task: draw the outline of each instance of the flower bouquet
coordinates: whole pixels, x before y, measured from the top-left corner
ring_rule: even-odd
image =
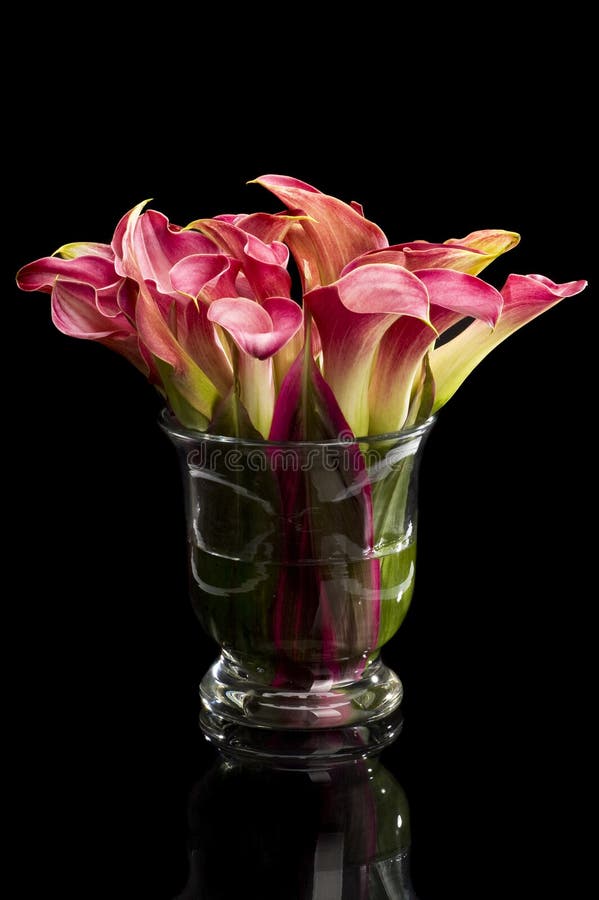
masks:
[[[482,230],[438,245],[421,240],[392,245],[357,203],[347,204],[291,177],[268,175],[256,180],[282,201],[282,212],[220,215],[177,226],[142,202],[119,221],[111,244],[86,242],[63,245],[55,254],[24,266],[17,276],[21,289],[50,293],[53,323],[65,334],[101,342],[129,359],[163,395],[166,409],[161,422],[179,450],[185,480],[193,604],[203,624],[221,648],[220,659],[203,680],[201,690],[210,732],[222,736],[224,723],[303,729],[379,723],[402,701],[400,679],[380,662],[380,648],[395,634],[409,607],[414,582],[416,537],[416,483],[419,454],[434,417],[481,360],[504,339],[556,303],[583,290],[585,281],[556,284],[542,275],[510,275],[500,291],[478,276],[489,263],[518,244],[519,236],[504,230]],[[302,294],[294,298],[292,265]]]

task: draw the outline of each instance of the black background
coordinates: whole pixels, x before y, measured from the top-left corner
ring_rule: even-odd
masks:
[[[186,797],[214,755],[197,732],[197,684],[215,655],[187,603],[185,538],[175,453],[155,424],[159,401],[135,370],[105,349],[59,335],[51,324],[46,296],[20,294],[10,281],[18,266],[77,239],[108,241],[121,214],[147,196],[176,223],[223,212],[278,208],[261,188],[243,183],[267,171],[294,175],[346,200],[357,199],[394,242],[423,238],[436,241],[492,226],[520,231],[523,243],[486,273],[499,286],[509,271],[544,273],[558,282],[591,276],[597,250],[591,230],[595,147],[589,145],[584,22],[534,36],[507,29],[501,49],[454,38],[432,71],[429,53],[398,66],[361,56],[360,39],[375,51],[373,26],[326,47],[321,37],[282,34],[267,53],[253,22],[233,63],[220,30],[195,31],[178,45],[187,23],[166,16],[147,47],[142,34],[117,37],[108,25],[92,37],[83,27],[74,41],[47,42],[40,21],[17,79],[31,66],[36,78],[11,96],[13,162],[6,169],[13,245],[6,285],[5,449],[8,453],[5,491],[19,501],[5,512],[16,582],[7,592],[7,700],[12,748],[23,773],[8,781],[17,788],[14,836],[25,857],[20,876],[26,897],[45,887],[68,897],[172,898],[186,883]],[[413,819],[413,879],[420,899],[542,896],[586,896],[584,807],[590,803],[596,682],[593,579],[595,548],[595,317],[592,287],[509,339],[482,364],[442,413],[428,444],[422,466],[418,579],[413,609],[385,655],[405,683],[404,733],[384,759],[408,793]],[[405,48],[408,25],[393,38]],[[390,36],[380,58],[393,59]]]

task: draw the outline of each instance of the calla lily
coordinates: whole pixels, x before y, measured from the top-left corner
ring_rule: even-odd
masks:
[[[50,257],[40,259],[23,267],[17,275],[17,283],[22,290],[29,291],[37,290],[51,294],[57,277],[64,278],[72,282],[76,282],[92,286],[96,291],[94,303],[102,314],[109,317],[118,316],[121,312],[118,302],[118,296],[123,280],[116,271],[114,253],[109,245],[91,245],[87,243],[64,245]]]
[[[215,385],[179,342],[168,323],[169,298],[160,291],[155,281],[144,277],[144,270],[161,278],[163,286],[172,290],[169,271],[166,276],[160,252],[156,252],[151,261],[145,238],[153,233],[152,225],[138,236],[144,201],[135,207],[119,224],[112,246],[119,261],[117,268],[124,275],[136,282],[139,290],[135,307],[135,322],[141,340],[154,356],[169,368],[160,365],[160,372],[167,395],[173,405],[185,418],[184,424],[207,424],[219,395]],[[166,227],[161,235],[168,233],[169,239],[173,236]],[[141,260],[136,254],[141,246]]]
[[[137,334],[124,315],[107,317],[98,310],[96,302],[96,292],[90,285],[58,278],[53,286],[51,306],[53,323],[61,331],[69,336],[97,341],[121,354],[143,372],[147,374],[147,367],[139,350]]]
[[[172,404],[180,409],[184,408],[179,404],[177,394],[181,396],[190,409],[196,410],[199,416],[193,416],[193,425],[186,414],[184,424],[197,428],[200,421],[204,428],[211,417],[213,409],[219,395],[216,387],[174,335],[161,308],[160,299],[155,288],[149,283],[140,283],[136,307],[136,325],[141,340],[157,360],[167,364],[170,368],[160,367],[160,372],[166,392]]]
[[[202,302],[189,302],[182,308],[176,308],[177,333],[178,342],[192,359],[202,360],[202,369],[221,397],[226,396],[233,383],[233,371],[230,359],[212,323],[208,318],[209,306]]]
[[[499,256],[513,248],[519,243],[520,236],[513,232],[498,230],[484,230],[474,232],[461,239],[451,239],[442,244],[437,244],[420,241],[394,245],[382,250],[375,250],[356,258],[345,268],[344,273],[356,267],[374,262],[386,262],[404,267],[411,271],[417,271],[423,269],[451,269],[473,275],[477,275]]]
[[[368,400],[370,375],[379,344],[386,332],[400,317],[412,317],[428,323],[429,301],[427,289],[417,276],[400,267],[384,264],[373,264],[350,271],[331,286],[315,288],[305,296],[305,304],[317,325],[322,346],[324,376],[355,435],[368,434],[369,409]]]
[[[103,251],[89,254],[90,244],[72,244],[66,258],[61,258],[56,255],[40,259],[23,267],[17,275],[17,283],[22,290],[50,293],[52,298],[51,302],[52,320],[59,330],[70,336],[99,342],[123,355],[145,374],[149,371],[138,345],[137,331],[118,307],[117,296],[122,280],[116,273],[111,249],[106,245],[95,245]]]
[[[224,252],[239,262],[245,279],[240,291],[245,296],[254,297],[260,301],[273,296],[289,296],[291,279],[286,269],[289,253],[288,249],[283,243],[276,241],[266,244],[260,238],[244,231],[236,225],[221,219],[206,219],[197,221],[188,226],[199,230],[213,241]],[[282,230],[288,229],[286,223]]]
[[[173,266],[168,274],[172,286],[177,292],[188,296],[196,302],[202,301],[208,303],[215,299],[236,295],[236,281],[240,266],[236,261],[220,253],[212,254],[193,254],[182,259]]]
[[[207,319],[223,328],[231,337],[237,349],[235,356],[236,375],[239,383],[242,403],[259,432],[267,436],[271,426],[275,401],[275,381],[272,357],[287,344],[300,329],[303,321],[302,308],[287,298],[272,297],[265,300],[262,307],[252,300],[241,298],[225,298],[214,301],[208,308]]]
[[[503,306],[501,294],[490,285],[471,275],[448,269],[424,269],[414,273],[427,289],[430,300],[430,319],[432,327],[414,318],[403,317],[391,326],[381,340],[369,388],[370,434],[398,431],[405,425],[413,389],[420,375],[425,355],[433,346],[437,337],[465,317],[473,317],[485,323],[488,330],[496,325]]]
[[[393,249],[403,253],[403,265],[411,271],[427,268],[451,269],[473,275],[477,275],[499,256],[517,246],[521,237],[513,232],[498,230],[483,230],[474,232],[461,239],[451,239],[441,244],[433,244],[423,241],[395,245]]]
[[[348,263],[358,256],[370,250],[387,247],[388,242],[384,234],[378,226],[363,217],[362,212],[336,198],[322,193],[312,186],[293,178],[276,175],[265,175],[255,180],[279,198],[291,212],[308,217],[289,229],[287,240],[298,266],[305,291],[334,282]]]
[[[209,321],[216,323],[229,332],[239,348],[249,355],[259,360],[264,360],[271,357],[286,344],[301,327],[303,318],[301,308],[288,298],[270,297],[261,306],[250,300],[242,298],[224,298],[213,302],[209,307],[208,316]]]
[[[587,282],[582,280],[558,284],[541,275],[517,275],[511,274],[501,291],[503,299],[503,311],[495,329],[491,331],[483,322],[476,321],[446,344],[434,350],[431,356],[431,366],[436,385],[435,411],[447,402],[470,373],[486,355],[514,332],[565,298],[578,294],[587,286]]]
[[[52,289],[52,301],[51,305],[54,324],[64,333],[71,336],[87,339],[104,339],[113,335],[135,333],[124,317],[106,317],[98,309],[96,303],[96,291],[91,285],[65,279],[56,279]]]
[[[24,266],[17,275],[17,281],[20,288],[26,291],[39,291],[51,293],[56,278],[61,277],[70,281],[85,283],[96,289],[103,289],[119,283],[120,277],[115,270],[114,259],[96,255],[82,255],[77,257],[61,258],[54,256],[43,258]]]
[[[116,261],[116,268],[120,275],[154,282],[158,292],[168,294],[174,290],[170,278],[170,271],[177,262],[185,257],[196,254],[207,254],[216,252],[215,244],[197,232],[184,230],[170,224],[166,216],[154,210],[148,210],[141,216],[141,211],[148,201],[145,201],[124,217],[118,225],[112,243]]]
[[[291,226],[305,217],[299,216],[294,216],[282,214],[253,213],[251,214],[241,214],[228,217],[214,217],[218,219],[223,218],[243,231],[260,239],[263,243],[268,244],[275,242],[283,242]]]

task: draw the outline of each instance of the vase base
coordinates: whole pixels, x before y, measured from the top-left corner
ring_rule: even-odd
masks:
[[[200,726],[206,738],[220,752],[229,756],[246,760],[265,761],[280,768],[299,769],[316,769],[354,759],[375,756],[398,737],[403,726],[403,716],[399,709],[383,718],[366,725],[356,725],[337,728],[304,730],[276,730],[272,728],[250,726],[224,718],[204,707],[200,716]]]
[[[382,724],[400,705],[404,690],[397,675],[378,659],[373,660],[360,678],[354,681],[329,682],[315,681],[308,690],[299,688],[277,687],[256,680],[250,671],[235,664],[223,655],[202,680],[200,691],[203,706],[202,725],[207,735],[217,743],[222,740],[221,736],[255,731],[318,733],[322,731],[351,731],[352,747],[368,734],[356,735],[356,730],[365,729],[377,735],[376,742],[380,743],[386,730]],[[250,734],[243,742],[252,743]]]

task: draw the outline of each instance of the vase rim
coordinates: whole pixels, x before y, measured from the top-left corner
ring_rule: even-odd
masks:
[[[324,445],[330,447],[346,447],[351,444],[360,443],[380,443],[393,440],[410,440],[422,436],[428,432],[436,421],[436,415],[431,416],[421,424],[397,431],[357,437],[350,433],[345,436],[319,441],[271,441],[267,439],[258,440],[225,435],[211,434],[183,426],[168,409],[163,408],[159,416],[159,425],[168,435],[190,442],[204,441],[219,444],[223,443],[247,446],[257,448],[271,447],[290,448],[306,448]]]

